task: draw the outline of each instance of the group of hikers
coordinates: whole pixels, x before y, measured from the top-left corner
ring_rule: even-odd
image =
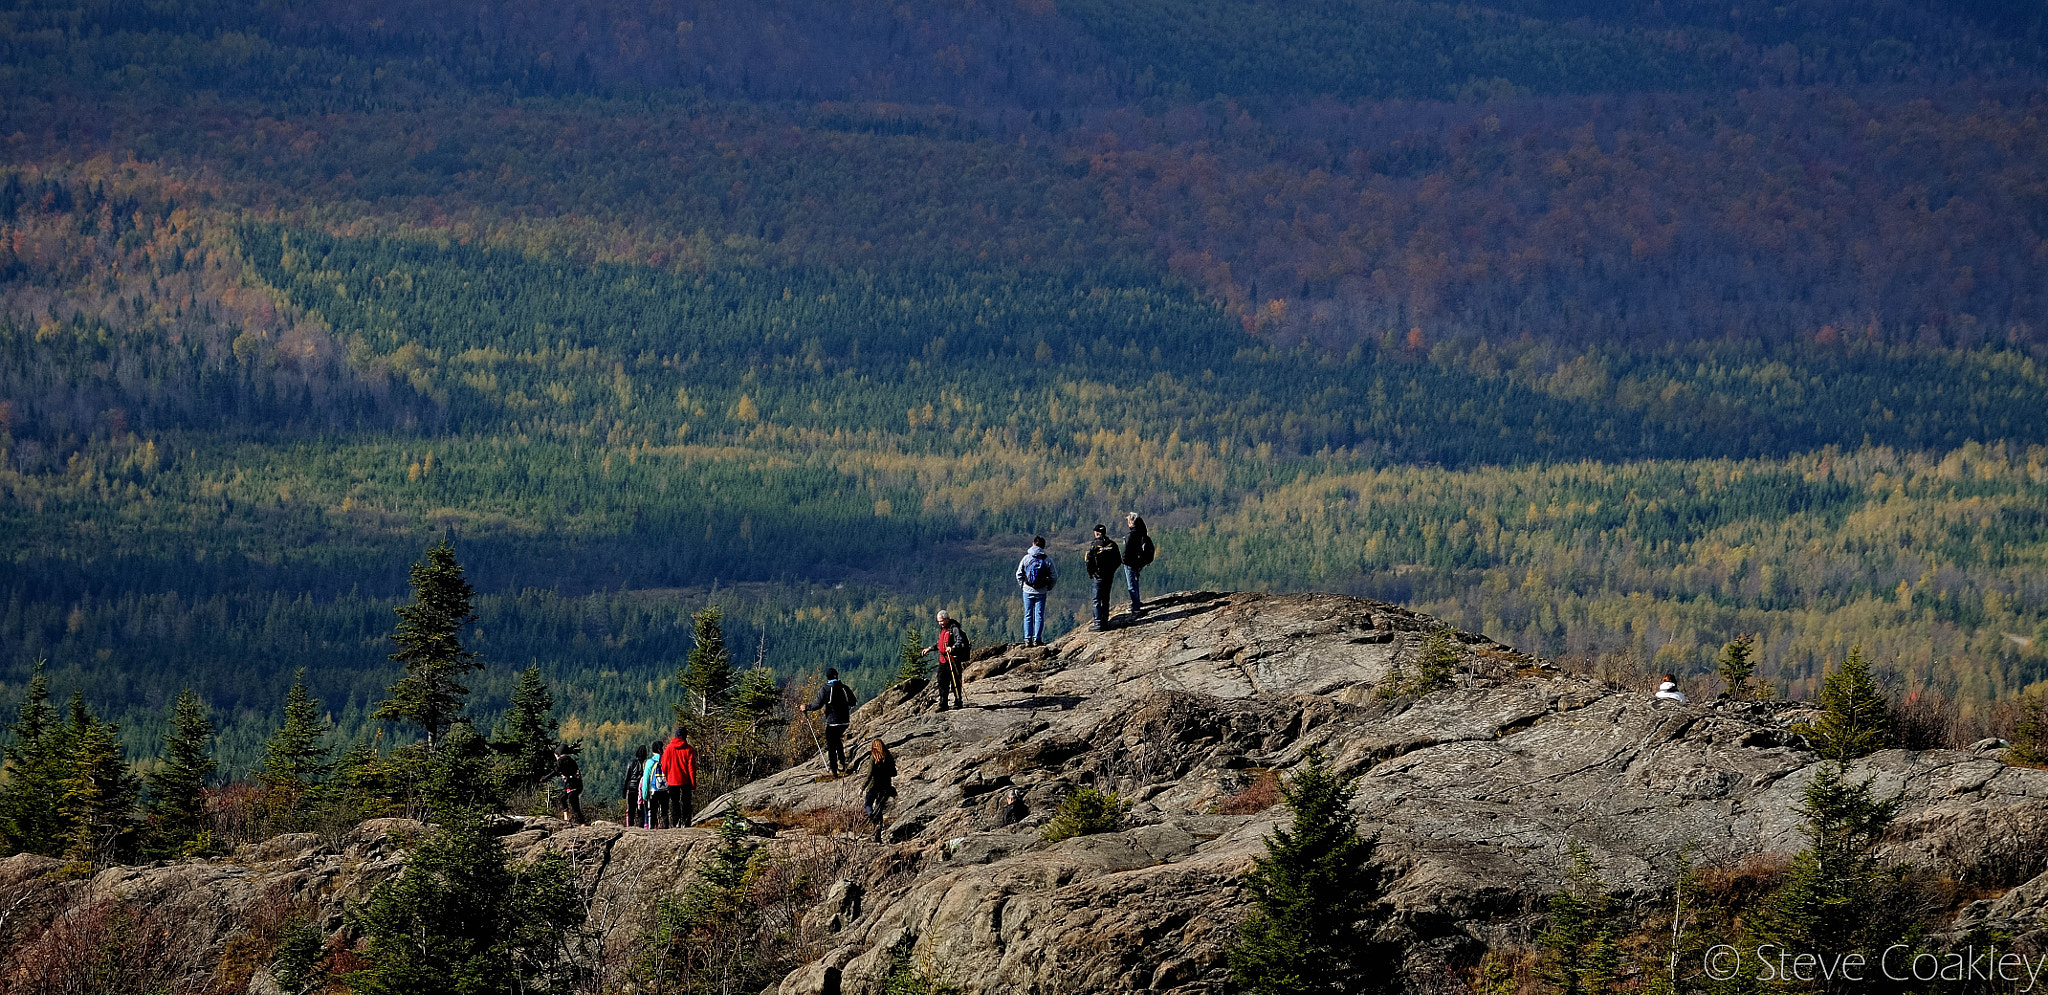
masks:
[[[628,826],[651,829],[680,828],[689,825],[693,813],[692,796],[696,783],[696,755],[684,727],[677,724],[668,740],[636,748],[634,760],[628,766],[623,785],[625,821]],[[579,777],[572,783],[564,779],[565,793],[573,800],[580,791],[581,784]],[[580,807],[576,807],[576,821],[582,822]]]
[[[678,724],[668,740],[637,748],[622,785],[627,825],[649,829],[681,828],[690,825],[696,776],[695,754],[684,727]],[[1085,551],[1085,566],[1092,585],[1092,632],[1111,628],[1109,608],[1115,576],[1122,569],[1131,617],[1145,611],[1140,589],[1141,572],[1156,558],[1156,548],[1141,517],[1133,512],[1126,516],[1126,536],[1120,545],[1103,525],[1095,525]],[[852,774],[859,764],[848,762],[844,741],[858,697],[832,667],[814,701],[799,706],[799,713],[819,712],[824,720],[823,752],[831,778]],[[963,676],[973,647],[959,622],[942,609],[936,613],[937,634],[922,653],[938,655],[934,679],[940,711],[964,707]],[[1024,646],[1042,646],[1046,602],[1060,578],[1043,536],[1035,536],[1015,572],[1024,602]],[[895,793],[896,762],[882,738],[869,743],[862,806],[880,841],[883,810]],[[574,755],[557,745],[555,775],[564,792],[564,819],[585,822],[580,803],[583,782]]]
[[[1092,537],[1085,551],[1085,567],[1092,586],[1092,616],[1089,631],[1103,631],[1111,626],[1109,612],[1113,583],[1119,568],[1123,569],[1130,613],[1134,616],[1145,610],[1140,591],[1140,572],[1156,558],[1156,548],[1141,517],[1135,513],[1126,514],[1126,537],[1121,546],[1108,536],[1105,525],[1094,525]],[[1036,536],[1020,561],[1015,576],[1022,589],[1024,605],[1024,637],[1026,646],[1041,646],[1047,598],[1059,580],[1059,573],[1052,561],[1043,536]]]

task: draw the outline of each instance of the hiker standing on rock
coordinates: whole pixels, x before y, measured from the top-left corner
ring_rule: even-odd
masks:
[[[1121,558],[1117,544],[1108,538],[1104,526],[1098,523],[1093,530],[1093,537],[1086,551],[1086,566],[1093,590],[1093,619],[1088,631],[1100,632],[1109,627],[1109,607],[1110,589],[1121,563]]]
[[[570,821],[579,826],[587,823],[580,806],[580,798],[584,785],[579,765],[568,746],[558,743],[554,747],[555,764],[554,775],[560,779],[564,790],[564,821]]]
[[[938,710],[947,710],[947,696],[950,688],[956,708],[964,707],[963,672],[972,648],[963,630],[945,609],[941,609],[935,615],[938,633],[933,645],[922,650],[927,654],[936,652],[939,656],[939,665],[936,677],[939,700]]]
[[[852,689],[840,681],[836,668],[829,668],[826,672],[827,681],[819,691],[817,699],[813,704],[799,706],[799,712],[818,710],[824,713],[829,772],[836,778],[844,770],[851,771],[844,755],[843,740],[856,699]]]
[[[882,821],[884,810],[889,799],[897,794],[892,782],[896,772],[896,763],[883,740],[878,737],[871,743],[870,762],[863,793],[864,810],[874,825],[875,842],[880,843],[883,839]]]
[[[1143,519],[1133,511],[1126,516],[1127,535],[1122,552],[1122,562],[1125,572],[1126,586],[1131,614],[1135,614],[1143,610],[1140,592],[1140,571],[1153,561],[1156,551]]]
[[[669,829],[687,827],[692,813],[692,795],[696,782],[694,751],[688,742],[685,729],[679,724],[661,754],[661,772],[667,787],[663,794],[667,811],[665,820]]]
[[[1016,572],[1016,578],[1021,587],[1024,606],[1024,635],[1026,647],[1041,646],[1046,600],[1058,579],[1058,573],[1047,552],[1044,536],[1034,536],[1031,545],[1020,562]]]
[[[661,770],[663,743],[657,740],[646,750],[639,753],[645,758],[641,770],[641,804],[644,827],[650,829],[665,828],[660,824],[665,811],[667,785]]]
[[[648,751],[644,746],[636,747],[634,760],[629,764],[623,787],[623,798],[625,810],[624,824],[629,827],[641,826],[644,818],[645,803],[641,791],[642,784],[645,779],[645,770]]]

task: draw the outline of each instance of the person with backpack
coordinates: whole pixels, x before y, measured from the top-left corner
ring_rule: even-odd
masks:
[[[664,796],[667,813],[665,820],[670,828],[686,828],[693,813],[692,796],[696,781],[694,751],[688,742],[685,729],[679,724],[661,754],[661,772],[666,785]]]
[[[577,825],[588,824],[580,806],[580,796],[584,786],[579,766],[570,748],[566,744],[557,743],[554,747],[555,766],[553,774],[561,781],[564,791],[564,820]]]
[[[893,779],[897,771],[895,760],[882,739],[878,737],[871,743],[870,762],[863,793],[863,807],[874,826],[874,838],[877,843],[883,842],[883,813],[889,799],[898,794],[893,785]]]
[[[1021,587],[1024,604],[1024,636],[1026,647],[1041,646],[1046,599],[1058,580],[1058,573],[1045,547],[1044,536],[1034,536],[1031,545],[1020,562],[1016,572],[1016,578]]]
[[[1153,561],[1156,551],[1143,519],[1133,511],[1126,516],[1127,534],[1122,553],[1130,611],[1135,614],[1143,610],[1140,592],[1140,571]]]
[[[819,691],[816,701],[809,705],[799,705],[799,712],[818,710],[824,713],[828,769],[833,777],[841,776],[842,769],[851,771],[845,759],[843,741],[857,697],[852,689],[840,680],[836,668],[827,668],[826,683]]]
[[[624,825],[631,827],[641,826],[644,818],[644,803],[640,789],[645,778],[645,768],[648,751],[645,746],[638,746],[635,752],[635,759],[629,763],[622,790],[624,805]]]
[[[662,818],[665,814],[667,785],[662,773],[662,761],[663,743],[657,740],[645,753],[646,759],[642,767],[642,783],[641,792],[644,826],[649,829],[666,828],[662,823]]]
[[[1098,523],[1093,530],[1093,537],[1086,551],[1086,568],[1093,587],[1093,619],[1088,631],[1099,632],[1109,628],[1109,608],[1110,588],[1122,563],[1118,545],[1107,537],[1105,527]]]
[[[939,699],[938,710],[947,710],[948,690],[952,694],[955,709],[964,707],[963,675],[971,650],[969,641],[959,623],[951,618],[946,610],[941,609],[936,614],[935,619],[939,632],[933,645],[922,650],[927,654],[936,652],[939,657],[939,666],[936,678]]]

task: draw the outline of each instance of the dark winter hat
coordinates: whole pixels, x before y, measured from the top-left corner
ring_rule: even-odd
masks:
[[[1100,534],[1107,532],[1105,526],[1101,524],[1094,525],[1093,532]]]
[[[839,675],[836,668],[828,668],[826,672],[826,677],[829,679],[836,679]]]

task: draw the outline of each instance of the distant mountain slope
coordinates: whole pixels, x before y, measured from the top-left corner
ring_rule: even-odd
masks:
[[[1021,534],[1073,535],[1135,507],[1172,539],[1162,575],[1205,586],[1315,587],[1418,600],[1546,652],[1696,671],[1736,632],[1767,633],[1766,673],[1791,693],[1856,644],[1883,648],[1902,682],[1963,700],[1954,729],[2002,722],[1993,703],[2048,677],[2043,631],[2048,433],[2048,96],[2038,3],[1334,0],[730,0],[499,0],[457,5],[368,0],[33,0],[0,10],[0,546],[0,681],[48,655],[59,689],[89,687],[144,745],[181,681],[207,689],[244,764],[298,661],[354,736],[388,672],[382,637],[407,564],[429,537],[454,532],[485,591],[483,716],[500,707],[506,668],[539,658],[590,689],[579,713],[636,730],[669,714],[662,682],[687,646],[688,609],[714,600],[784,674],[826,665],[886,675],[905,626],[950,603],[991,633],[1014,626],[1008,572]]]

